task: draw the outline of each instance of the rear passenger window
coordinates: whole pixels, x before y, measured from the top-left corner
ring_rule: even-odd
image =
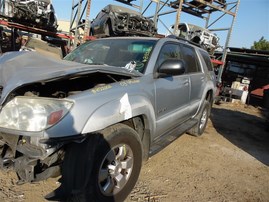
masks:
[[[190,46],[182,45],[182,50],[184,58],[186,69],[186,73],[191,73],[200,72],[201,70],[200,65],[199,67],[198,62],[197,55],[194,48]]]
[[[165,60],[170,59],[182,59],[181,51],[180,50],[180,46],[178,44],[174,44],[168,43],[170,44],[165,44],[162,48],[158,57],[157,64],[159,67]]]
[[[209,71],[213,71],[213,68],[211,60],[209,56],[206,52],[200,50],[200,52],[206,64]]]

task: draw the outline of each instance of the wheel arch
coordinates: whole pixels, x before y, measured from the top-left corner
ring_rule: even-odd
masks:
[[[131,119],[121,122],[121,123],[126,125],[134,129],[138,134],[140,138],[142,143],[143,153],[143,159],[145,162],[148,158],[149,156],[151,137],[149,125],[150,125],[148,118],[144,115],[139,115],[139,116],[131,118]]]
[[[153,107],[148,99],[142,96],[128,96],[128,101],[130,105],[131,112],[131,116],[129,117],[130,114],[120,113],[120,110],[122,105],[120,100],[116,100],[109,102],[97,109],[95,111],[89,118],[82,131],[82,135],[90,134],[95,132],[100,131],[110,126],[114,125],[118,123],[122,123],[134,129],[139,135],[141,139],[143,146],[144,159],[148,159],[148,154],[151,141],[151,135],[156,129],[155,124],[155,115]]]
[[[201,110],[203,105],[204,101],[208,101],[209,102],[211,107],[212,107],[214,98],[214,93],[213,89],[207,88],[209,89],[205,90],[202,97],[198,108],[196,112],[193,116],[193,118],[197,117],[197,116]],[[210,112],[211,114],[211,109]]]
[[[208,101],[209,101],[210,104],[214,103],[213,102],[213,90],[211,89],[207,91],[205,99]]]

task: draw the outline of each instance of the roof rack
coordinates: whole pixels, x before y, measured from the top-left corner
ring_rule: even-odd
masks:
[[[203,47],[199,44],[194,42],[181,37],[179,37],[175,35],[169,35],[167,36],[166,37],[166,38],[170,38],[179,40],[184,41],[191,44],[200,48],[201,48]]]

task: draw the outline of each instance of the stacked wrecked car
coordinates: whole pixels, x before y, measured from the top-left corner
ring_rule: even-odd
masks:
[[[57,28],[57,19],[55,13],[54,8],[51,2],[51,0],[4,0],[0,6],[1,10],[1,15],[7,17],[12,21],[18,23],[24,24],[30,26],[48,30],[51,31],[56,32]]]

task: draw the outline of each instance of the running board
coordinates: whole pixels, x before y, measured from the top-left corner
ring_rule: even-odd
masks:
[[[154,140],[151,146],[149,154],[151,156],[157,153],[161,150],[179,137],[190,129],[196,124],[197,124],[197,120],[196,119],[193,119],[189,120],[177,127],[165,134]]]

